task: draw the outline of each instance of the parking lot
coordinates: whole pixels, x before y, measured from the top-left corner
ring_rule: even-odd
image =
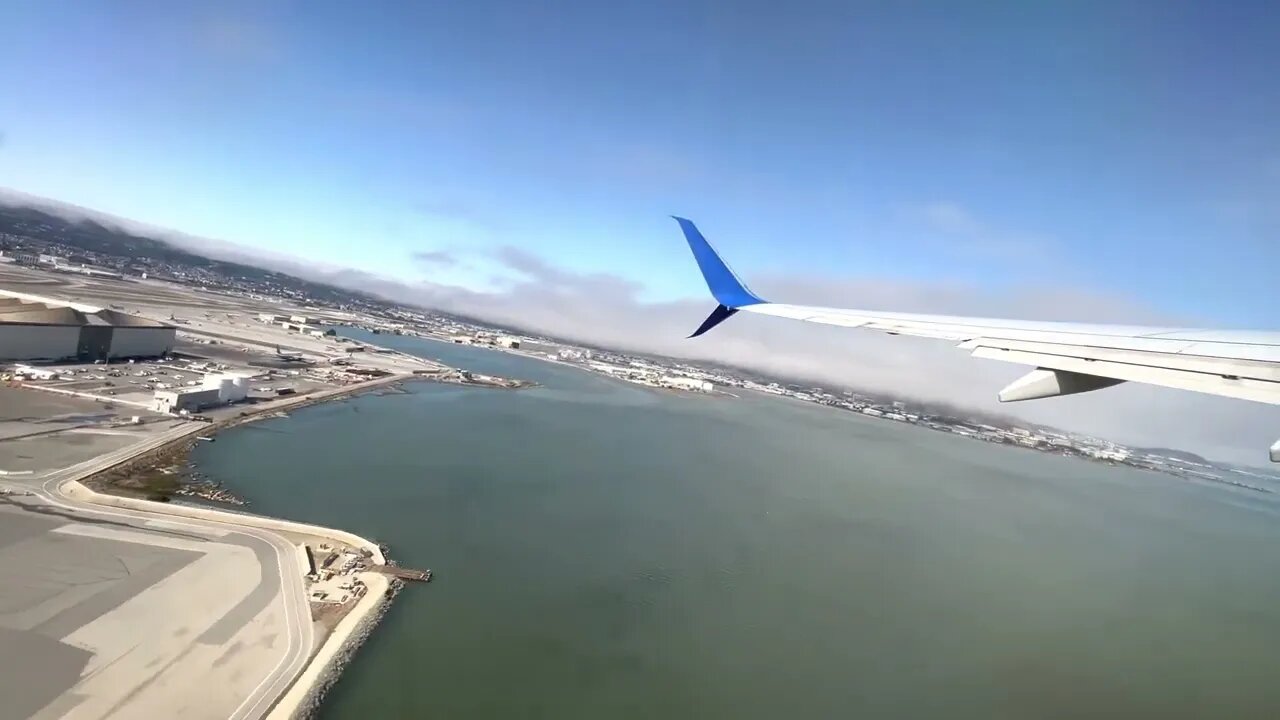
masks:
[[[139,441],[151,433],[171,427],[176,419],[145,412],[132,407],[85,398],[45,392],[0,384],[0,479],[19,479],[28,475],[69,466]]]

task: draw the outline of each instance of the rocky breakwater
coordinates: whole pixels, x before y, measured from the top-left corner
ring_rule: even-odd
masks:
[[[272,719],[306,720],[315,716],[325,696],[340,678],[342,673],[377,626],[391,606],[391,601],[404,585],[402,581],[372,572],[367,572],[360,575],[367,588],[366,593],[356,602],[356,606],[337,625],[327,638],[303,674],[270,715]]]

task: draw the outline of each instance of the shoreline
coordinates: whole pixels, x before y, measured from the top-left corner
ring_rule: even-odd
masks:
[[[453,369],[446,373],[397,373],[315,393],[275,399],[245,408],[235,415],[192,428],[186,433],[170,442],[139,454],[125,462],[85,479],[85,484],[103,493],[167,502],[174,498],[191,497],[225,506],[247,507],[250,503],[249,499],[232,494],[220,485],[191,476],[188,457],[202,437],[214,437],[221,431],[280,416],[285,413],[324,403],[342,400],[381,390],[385,392],[396,389],[408,382],[429,382],[508,390],[519,390],[536,387],[536,382],[480,375],[473,378],[463,377],[460,371]],[[120,484],[121,480],[140,473],[147,475],[148,479],[173,478],[172,487],[125,486]]]
[[[273,708],[268,717],[272,720],[306,720],[316,714],[330,691],[340,680],[347,666],[354,660],[360,649],[371,636],[390,609],[394,599],[403,588],[403,581],[377,573],[360,573],[360,580],[366,584],[366,592],[326,637],[303,671]]]
[[[709,398],[738,397],[732,393],[718,389],[711,392],[695,391],[637,382],[597,370],[584,363],[568,361],[560,358],[550,357],[543,353],[516,348],[511,348],[494,345],[460,344],[464,347],[469,347],[537,361],[568,368],[594,376],[611,380],[633,387],[643,388],[652,391],[690,398]],[[444,336],[440,336],[420,331],[404,333],[401,336],[449,345],[461,345]],[[531,383],[525,387],[536,387],[536,383]]]
[[[275,720],[291,720],[311,717],[331,687],[340,679],[342,671],[385,614],[402,582],[377,572],[362,572],[356,577],[365,585],[366,591],[356,599],[336,626],[328,632],[285,691],[271,705],[266,717]],[[75,479],[60,484],[59,493],[68,499],[103,507],[112,507],[256,528],[276,533],[286,542],[293,543],[284,533],[290,533],[323,537],[366,551],[373,565],[387,565],[388,561],[378,543],[345,530],[254,514],[183,504],[159,503],[148,500],[99,492]]]
[[[344,544],[367,550],[373,565],[387,565],[388,561],[379,543],[343,530],[262,515],[244,510],[148,499],[112,483],[112,476],[125,476],[142,468],[153,469],[157,461],[170,462],[176,453],[184,459],[198,441],[195,437],[277,416],[281,412],[346,398],[411,380],[434,380],[430,375],[396,374],[317,393],[272,401],[211,424],[194,423],[180,437],[144,451],[120,464],[59,485],[58,491],[69,498],[99,506],[135,509],[162,515],[189,517],[241,526],[246,525],[278,533],[287,541],[292,542],[284,533],[307,534],[331,538]],[[375,572],[365,572],[358,576],[367,589],[353,603],[335,627],[326,634],[299,674],[273,703],[266,717],[281,720],[312,717],[327,691],[339,680],[347,664],[384,616],[401,585],[400,581]]]
[[[141,509],[152,513],[194,517],[231,524],[248,525],[280,533],[290,532],[328,537],[369,552],[373,565],[391,565],[379,543],[343,530],[257,514],[232,502],[233,507],[215,507],[147,498],[143,490],[118,486],[118,479],[140,471],[153,472],[162,465],[187,465],[189,452],[200,442],[196,436],[212,436],[219,431],[275,417],[281,413],[398,386],[411,380],[476,386],[494,389],[523,389],[537,385],[531,382],[486,376],[471,378],[454,369],[441,373],[398,373],[311,394],[271,400],[212,423],[195,423],[177,438],[148,449],[122,463],[62,485],[62,492],[75,499],[98,505]],[[377,627],[405,582],[377,572],[364,572],[356,575],[366,588],[355,600],[335,626],[326,633],[298,676],[274,702],[266,717],[273,719],[292,720],[312,717],[353,658]],[[172,492],[173,497],[182,497],[182,493]],[[210,504],[226,505],[213,499]]]
[[[83,485],[103,494],[142,499],[167,505],[170,496],[184,497],[191,494],[178,492],[187,469],[189,453],[199,441],[198,436],[213,437],[220,431],[279,416],[282,412],[296,410],[316,404],[343,399],[409,380],[432,379],[426,376],[407,374],[396,374],[314,393],[272,400],[246,408],[235,415],[210,423],[193,423],[182,435],[168,442],[140,453],[117,465],[84,478]],[[178,486],[166,491],[149,492],[147,487],[128,487],[118,484],[121,480],[137,473],[154,475],[157,471],[173,477]],[[244,504],[233,501],[225,504],[243,507],[249,504],[245,498],[236,498]],[[195,497],[213,502],[225,502],[196,493]],[[163,468],[174,468],[174,473],[164,473]],[[153,495],[163,495],[166,499],[161,500]]]
[[[174,438],[142,451],[117,464],[59,485],[58,492],[71,499],[99,506],[115,507],[258,528],[274,532],[290,543],[289,533],[323,537],[367,551],[372,566],[391,565],[379,543],[343,530],[262,515],[246,509],[247,498],[205,497],[201,491],[226,492],[215,483],[183,483],[190,478],[188,455],[203,437],[210,437],[223,430],[279,416],[287,412],[397,386],[412,380],[498,389],[522,389],[536,386],[535,382],[468,373],[454,367],[434,372],[395,373],[305,395],[274,398],[207,424],[193,421]],[[373,570],[355,575],[364,587],[331,630],[327,631],[298,674],[265,714],[269,719],[292,720],[314,716],[330,690],[387,613],[405,582]],[[171,478],[175,488],[164,482],[163,488],[123,487],[120,481],[149,473],[152,478]],[[193,503],[169,501],[193,496],[209,503]]]

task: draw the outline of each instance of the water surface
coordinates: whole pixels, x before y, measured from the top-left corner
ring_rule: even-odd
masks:
[[[516,392],[416,383],[404,394],[360,397],[227,432],[195,452],[200,469],[251,499],[257,511],[343,527],[389,543],[403,564],[434,569],[436,581],[407,589],[325,703],[323,718],[1078,718],[1280,718],[1280,532],[1275,505],[1252,493],[986,444],[782,399],[686,397],[655,392],[554,365],[471,348],[382,335],[376,340],[479,371],[537,380],[544,387]]]

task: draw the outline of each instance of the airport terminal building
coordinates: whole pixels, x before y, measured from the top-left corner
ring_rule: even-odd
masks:
[[[0,361],[17,360],[66,360],[86,362],[106,360],[160,356],[172,350],[176,340],[176,328],[156,321],[116,311],[39,296],[0,290]]]

